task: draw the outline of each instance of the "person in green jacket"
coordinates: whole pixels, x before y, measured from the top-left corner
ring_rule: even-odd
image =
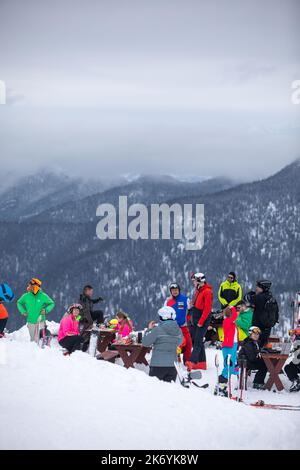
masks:
[[[42,282],[36,278],[32,278],[27,287],[27,292],[21,296],[17,302],[17,307],[21,314],[27,317],[27,325],[30,336],[30,340],[38,342],[40,330],[45,327],[45,320],[46,314],[50,313],[55,306],[55,302],[41,289]]]
[[[241,301],[240,301],[236,307],[239,314],[237,319],[236,319],[235,323],[238,328],[239,336],[239,341],[243,341],[245,338],[249,336],[249,330],[252,325],[253,312],[251,308],[247,306],[246,302],[243,300]]]
[[[230,272],[227,277],[226,281],[222,282],[219,288],[218,294],[218,298],[222,309],[224,309],[228,306],[235,306],[241,301],[242,297],[242,289],[240,285],[237,280],[235,272]]]

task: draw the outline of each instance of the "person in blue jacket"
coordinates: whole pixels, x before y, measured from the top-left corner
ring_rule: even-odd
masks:
[[[188,297],[180,292],[180,287],[178,283],[174,282],[170,284],[169,288],[171,296],[166,300],[164,305],[171,307],[175,310],[176,314],[176,319],[177,323],[181,330],[183,335],[183,342],[180,347],[183,352],[184,362],[189,361],[191,356],[192,348],[192,342],[189,330],[187,324],[187,315],[189,307],[189,301]]]

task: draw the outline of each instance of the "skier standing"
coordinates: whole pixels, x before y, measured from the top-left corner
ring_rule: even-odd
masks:
[[[102,310],[94,310],[94,305],[104,300],[100,297],[93,299],[93,286],[89,285],[84,286],[82,294],[80,296],[79,303],[83,306],[82,315],[82,320],[86,328],[90,328],[95,320],[98,324],[103,323],[104,315]]]
[[[252,325],[260,327],[261,333],[259,343],[260,347],[264,347],[268,342],[272,327],[278,322],[278,305],[272,294],[271,289],[272,282],[264,279],[257,281],[256,288],[255,292],[251,292],[245,296],[247,300],[248,298],[250,304],[254,307]]]
[[[220,284],[218,293],[218,297],[222,310],[228,306],[236,306],[242,298],[242,289],[240,285],[237,280],[235,272],[231,271],[228,275],[226,280]]]
[[[195,289],[194,300],[193,298],[192,306],[189,312],[191,325],[190,330],[193,343],[193,350],[189,361],[185,362],[188,370],[199,369],[207,369],[205,349],[203,340],[210,322],[213,298],[212,288],[206,281],[206,276],[202,273],[194,273],[191,277],[194,283]]]
[[[28,284],[26,293],[21,296],[17,302],[17,308],[21,314],[27,317],[27,325],[30,336],[30,340],[38,342],[41,329],[45,328],[45,322],[46,314],[49,314],[55,306],[55,302],[41,289],[42,282],[36,278],[32,278]]]
[[[181,348],[183,351],[183,356],[185,362],[190,360],[192,349],[192,342],[189,330],[187,324],[187,316],[189,305],[189,300],[187,296],[183,295],[180,291],[180,287],[178,283],[175,282],[170,284],[169,288],[171,295],[165,302],[165,306],[171,307],[175,310],[176,314],[176,321],[182,332],[184,340],[184,347],[182,343]]]
[[[2,301],[0,301],[0,338],[4,337],[5,336],[4,331],[5,328],[8,320],[9,315],[5,307],[2,303]]]
[[[237,375],[238,371],[235,369],[237,352],[238,346],[238,329],[236,325],[236,322],[238,315],[237,311],[235,307],[228,307],[223,311],[224,321],[223,319],[224,340],[222,344],[223,364],[224,364],[222,372],[219,378],[219,383],[227,383],[229,378],[228,375],[228,368],[227,361],[229,355],[230,357],[230,364],[229,375]]]
[[[261,356],[259,344],[259,339],[261,332],[260,328],[256,326],[252,326],[249,330],[249,337],[245,339],[242,343],[238,356],[239,361],[247,360],[247,370],[257,370],[257,372],[254,379],[253,386],[254,389],[264,390],[264,382],[267,371],[267,368]]]
[[[238,316],[236,320],[235,321],[236,326],[238,327],[239,335],[239,341],[243,341],[249,334],[249,330],[252,325],[253,316],[253,312],[249,305],[248,307],[246,303],[243,299],[237,304],[236,308],[238,312]]]
[[[149,375],[154,376],[163,381],[170,382],[176,380],[177,373],[174,364],[177,359],[177,347],[181,344],[183,337],[182,333],[176,321],[176,312],[172,307],[164,306],[158,312],[160,320],[158,325],[153,321],[150,322],[142,340],[142,344],[147,347],[152,346],[152,354]]]

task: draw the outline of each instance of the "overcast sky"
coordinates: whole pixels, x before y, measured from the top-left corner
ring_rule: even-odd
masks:
[[[223,174],[246,179],[268,175],[300,156],[300,106],[291,103],[292,81],[300,79],[300,0],[292,0],[183,0],[0,0],[0,80],[6,81],[7,105],[0,105],[0,140],[1,172],[10,171],[26,172],[53,165],[73,174],[114,176],[126,173],[164,173],[212,176]]]

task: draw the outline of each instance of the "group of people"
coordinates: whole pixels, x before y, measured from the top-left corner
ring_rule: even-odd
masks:
[[[179,284],[174,282],[169,285],[170,295],[158,311],[159,321],[152,320],[143,333],[142,344],[152,349],[149,375],[168,382],[176,380],[176,370],[174,364],[181,354],[188,371],[207,369],[205,342],[214,320],[218,319],[218,333],[222,346],[224,366],[218,381],[225,388],[229,378],[228,374],[238,374],[238,366],[243,360],[248,370],[256,370],[253,386],[258,389],[263,389],[267,369],[261,355],[262,349],[266,348],[272,327],[278,322],[278,305],[271,292],[271,282],[265,279],[257,281],[255,290],[243,295],[242,289],[234,272],[229,273],[226,280],[219,286],[218,297],[221,309],[215,315],[213,311],[213,287],[207,282],[205,274],[198,272],[191,275],[194,288],[193,298],[189,299],[181,290]],[[79,349],[84,351],[88,349],[91,331],[94,324],[99,325],[104,322],[104,311],[94,309],[95,305],[104,300],[102,297],[93,298],[93,286],[85,285],[77,303],[71,304],[61,320],[58,335],[58,341],[68,355]],[[38,341],[42,330],[46,328],[45,319],[55,306],[55,302],[41,289],[42,283],[38,278],[32,278],[28,284],[27,291],[17,301],[18,310],[26,319],[31,341]],[[124,311],[118,311],[115,318],[110,321],[108,326],[114,329],[121,338],[128,338],[133,329],[133,325],[129,316]],[[291,391],[300,391],[300,367],[296,356],[295,361],[285,366],[285,372],[292,382]],[[2,336],[8,315],[0,296],[0,336]],[[295,338],[300,340],[300,333],[297,329]],[[229,355],[231,360],[230,367],[226,367]]]

